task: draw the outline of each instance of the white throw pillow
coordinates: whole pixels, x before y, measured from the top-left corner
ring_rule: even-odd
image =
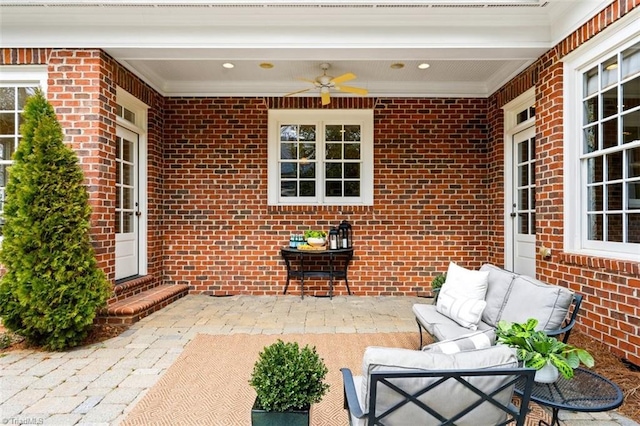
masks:
[[[436,311],[446,316],[462,326],[473,330],[477,330],[477,324],[480,322],[482,314],[486,306],[487,301],[469,298],[462,294],[450,289],[446,290],[442,289],[440,292],[436,306]]]
[[[467,298],[473,299],[484,300],[487,292],[489,271],[474,271],[463,268],[452,262],[450,262],[445,282],[442,287],[441,291],[448,291],[452,290],[462,295]]]
[[[422,351],[436,352],[448,354],[452,354],[465,351],[489,348],[495,343],[495,331],[492,329],[487,330],[477,331],[459,336],[453,339],[439,341],[423,347]]]

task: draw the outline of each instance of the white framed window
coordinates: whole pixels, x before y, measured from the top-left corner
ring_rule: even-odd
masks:
[[[596,256],[640,260],[640,34],[634,26],[626,24],[627,20],[618,25],[618,31],[609,31],[606,36],[596,39],[590,47],[572,54],[565,61],[565,245],[567,250]]]
[[[268,124],[269,131],[268,170],[268,205],[373,205],[373,110],[270,110]]]
[[[35,93],[36,89],[40,88],[45,92],[47,73],[46,67],[40,66],[0,66],[0,237],[2,233],[5,189],[8,181],[9,169],[12,163],[12,157],[21,139],[20,126],[23,120],[22,114],[27,98]]]

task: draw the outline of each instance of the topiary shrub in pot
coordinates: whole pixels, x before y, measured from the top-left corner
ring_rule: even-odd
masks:
[[[249,383],[256,391],[257,395],[252,412],[252,425],[256,426],[265,425],[285,425],[290,426],[309,425],[309,412],[311,405],[320,401],[330,386],[324,382],[328,370],[322,359],[317,353],[315,347],[311,348],[308,345],[301,349],[296,342],[284,342],[280,340],[264,348],[255,364]]]

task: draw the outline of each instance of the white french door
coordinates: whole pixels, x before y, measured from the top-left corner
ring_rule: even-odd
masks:
[[[536,148],[535,127],[530,127],[513,135],[512,146],[512,190],[511,233],[513,239],[512,246],[512,268],[514,272],[534,277],[536,272],[536,249],[535,182],[535,152]]]
[[[116,152],[116,188],[115,231],[116,235],[115,260],[115,276],[116,280],[139,275],[140,235],[139,218],[141,214],[139,200],[139,134],[117,125]]]

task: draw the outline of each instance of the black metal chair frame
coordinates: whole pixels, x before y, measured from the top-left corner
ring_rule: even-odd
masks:
[[[369,412],[363,412],[358,401],[357,395],[351,371],[346,368],[341,368],[344,387],[344,407],[350,414],[349,418],[351,424],[351,414],[360,419],[366,419],[369,426],[379,425],[385,426],[384,418],[407,404],[413,404],[440,421],[440,425],[455,425],[458,420],[469,413],[485,402],[492,404],[507,414],[507,420],[499,425],[505,425],[514,421],[517,426],[524,426],[534,383],[535,370],[523,368],[462,370],[438,370],[428,371],[420,370],[399,372],[395,371],[372,373],[369,391]],[[477,401],[463,408],[454,416],[447,418],[437,411],[437,407],[431,407],[421,402],[418,398],[428,392],[438,392],[437,387],[449,380],[454,380],[460,383],[480,397]],[[379,415],[376,415],[376,401],[378,382],[384,385],[403,396],[402,400]],[[408,393],[394,384],[392,380],[400,378],[424,378],[431,377],[439,379],[413,394]],[[488,394],[479,389],[469,382],[469,378],[478,376],[495,376],[510,377],[507,381]],[[519,407],[510,402],[506,405],[496,400],[496,396],[505,389],[514,386],[519,381],[521,403]],[[415,418],[415,424],[420,424],[420,420]]]
[[[557,336],[563,334],[562,342],[567,343],[571,332],[576,323],[578,315],[583,298],[583,296],[579,294],[574,294],[570,308],[569,306],[570,314],[563,322],[562,327],[556,330],[546,331],[546,334],[550,336]],[[421,349],[423,345],[423,331],[427,332],[416,316],[416,322],[418,326],[420,338],[419,349]]]

